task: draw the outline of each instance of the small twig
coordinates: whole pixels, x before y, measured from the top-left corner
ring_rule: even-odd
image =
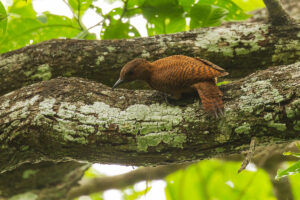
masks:
[[[81,30],[85,30],[86,28],[82,26],[82,24],[80,18],[80,0],[76,0],[78,1],[78,15],[77,17],[75,13],[74,13],[72,8],[66,0],[62,0],[69,8],[73,14],[74,17],[78,23],[79,27],[80,25]]]
[[[295,20],[284,10],[280,2],[280,0],[263,0],[265,5],[266,5],[267,11],[268,9],[269,20],[272,24],[273,25],[290,25],[295,24]]]
[[[81,19],[80,11],[81,5],[80,4],[80,0],[77,0],[78,4],[77,13],[78,11],[77,21],[82,30],[86,29],[82,26]]]
[[[109,189],[119,189],[131,185],[140,181],[146,180],[150,180],[161,179],[173,172],[184,167],[188,166],[188,164],[178,164],[176,165],[172,165],[153,167],[148,167],[140,168],[136,170],[124,174],[108,177],[101,177],[90,180],[77,187],[72,188],[69,192],[68,199],[72,199],[79,196],[83,195],[87,195],[92,193],[99,192]]]
[[[94,25],[88,28],[87,31],[97,26],[101,25],[104,21],[106,19],[104,19]]]
[[[124,17],[126,12],[127,12],[127,8],[128,0],[123,0],[124,4],[123,9],[123,11],[120,17],[119,21],[121,21],[123,17]]]
[[[238,169],[238,173],[239,173],[244,170],[251,161],[252,158],[255,150],[256,142],[256,137],[252,137],[251,139],[249,151],[242,163],[242,164],[239,170]]]

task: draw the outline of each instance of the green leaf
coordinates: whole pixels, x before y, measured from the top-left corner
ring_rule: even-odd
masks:
[[[227,13],[224,19],[227,20],[244,20],[250,17],[250,15],[246,14],[241,8],[232,1],[230,0],[202,0],[197,3],[199,4],[205,4],[217,6],[218,8],[222,8],[226,10],[227,12]]]
[[[75,36],[74,39],[88,39],[92,40],[97,38],[95,34],[89,33],[89,32],[88,30],[84,30],[82,31]]]
[[[207,4],[197,4],[192,7],[190,13],[191,20],[190,25],[191,29],[202,27],[217,26],[221,24],[222,20],[228,13],[225,9],[211,5]]]
[[[5,36],[7,25],[7,16],[6,11],[2,3],[0,1],[0,38],[3,38],[4,34]]]
[[[252,11],[260,8],[264,8],[265,6],[263,0],[232,0],[233,2],[246,12]]]
[[[194,0],[179,0],[178,3],[179,1],[179,5],[181,5],[183,7],[184,11],[190,12],[189,11],[194,3],[196,1]]]
[[[119,39],[128,38],[139,37],[140,35],[138,31],[135,27],[131,25],[127,22],[123,23],[123,22],[118,20],[118,21],[111,20],[111,22],[108,26],[105,24],[104,24],[100,35],[101,37],[101,39]]]
[[[277,180],[283,177],[290,175],[292,175],[300,173],[300,161],[298,161],[291,166],[284,170],[278,170],[277,173],[276,177],[275,177]]]
[[[296,157],[300,157],[300,153],[290,152],[284,152],[283,155],[287,156],[291,155]]]
[[[102,193],[92,193],[94,194],[90,194],[89,196],[91,199],[92,200],[104,200]]]
[[[43,41],[55,38],[63,37],[68,38],[72,38],[82,31],[81,30],[78,25],[75,21],[64,16],[53,15],[45,12],[42,18],[47,22],[45,23],[40,22],[41,16],[37,18],[26,18],[10,16],[11,20],[9,20],[7,28],[7,34],[1,42],[0,48],[0,52],[4,52],[15,49],[23,47],[27,45],[34,44]]]
[[[165,191],[167,200],[183,200],[187,199],[196,200],[205,200],[214,199],[223,200],[236,199],[251,200],[255,199],[274,200],[275,198],[272,192],[272,187],[267,173],[262,170],[258,170],[257,172],[252,172],[245,170],[242,174],[237,174],[237,170],[240,168],[241,162],[224,162],[217,160],[210,160],[208,161],[202,161],[196,164],[190,166],[184,170],[181,170],[167,176],[165,180],[167,184]]]
[[[128,0],[127,7],[127,8],[131,9],[129,8],[134,8],[142,6],[144,4],[145,0]]]
[[[141,7],[143,16],[147,19],[148,23],[147,24],[148,35],[164,34],[177,32],[185,30],[186,23],[185,21],[183,8],[180,6],[176,0],[168,0],[164,1],[158,0],[146,0],[142,6]]]
[[[85,11],[90,7],[93,1],[94,0],[68,0],[68,2],[70,6],[72,9],[73,13],[77,16],[82,16]]]
[[[14,0],[12,5],[9,7],[8,8],[8,13],[16,15],[20,17],[35,18],[37,13],[35,12],[31,3],[32,2],[28,0],[27,2],[23,0]]]

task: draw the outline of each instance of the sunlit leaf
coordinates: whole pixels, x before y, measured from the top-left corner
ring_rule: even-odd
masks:
[[[6,32],[7,22],[7,16],[6,11],[2,3],[0,1],[0,38],[4,38],[2,37],[4,36]]]
[[[263,4],[263,0],[231,0],[236,4],[242,9],[246,12],[254,10],[265,7],[264,2]]]
[[[278,170],[277,172],[276,179],[279,179],[286,176],[291,175],[297,174],[300,173],[300,161],[299,161],[295,163],[291,166],[284,170]]]
[[[233,81],[221,81],[223,82],[219,82],[218,81],[217,86],[225,85],[231,83]]]
[[[14,0],[12,5],[8,7],[8,13],[16,15],[19,15],[20,17],[35,18],[37,13],[35,12],[31,3],[31,1],[27,1],[27,2],[23,0]]]
[[[47,19],[46,23],[42,23],[39,19],[33,18],[29,18],[11,17],[8,24],[7,29],[7,34],[3,39],[1,43],[1,47],[0,52],[4,52],[15,49],[23,47],[27,45],[34,44],[43,41],[55,38],[63,37],[68,38],[72,38],[82,31],[79,27],[77,23],[67,17],[63,16],[53,15],[49,13],[45,12],[43,17]]]
[[[110,20],[113,22],[108,25],[104,25],[102,29],[101,36],[102,39],[119,39],[128,38],[139,37],[140,35],[137,29],[133,26],[128,23],[130,22],[126,22],[124,23],[121,21],[116,21]]]
[[[200,4],[205,4],[217,6],[217,7],[225,9],[227,12],[227,16],[226,14],[225,20],[244,20],[250,17],[250,15],[246,14],[241,8],[232,1],[230,0],[201,0],[197,3]]]
[[[182,6],[184,10],[188,12],[192,6],[195,2],[195,0],[179,0],[178,2],[180,3],[178,4]]]
[[[221,24],[222,20],[227,14],[228,13],[225,9],[211,5],[207,4],[197,4],[191,8],[190,14],[191,20],[190,25],[191,29],[202,27],[217,26]]]
[[[211,160],[209,161],[202,161],[197,164],[191,165],[187,169],[178,171],[166,177],[167,185],[165,191],[167,200],[198,200],[219,199],[225,200],[238,199],[251,200],[255,199],[276,200],[272,192],[272,187],[267,174],[263,170],[259,170],[256,172],[252,172],[245,170],[242,174],[237,174],[237,171],[240,167],[240,163],[226,162],[215,160]]]
[[[290,156],[300,157],[300,153],[290,152],[284,152],[283,155],[289,156],[292,155]]]
[[[93,1],[94,0],[68,0],[68,2],[70,6],[72,9],[73,13],[75,13],[78,17],[78,15],[82,16],[83,13],[89,8]]]
[[[89,195],[89,196],[91,199],[92,200],[104,200],[102,193],[98,192],[99,193],[94,193]]]
[[[164,34],[178,32],[184,30],[186,25],[185,19],[183,15],[184,13],[183,8],[179,5],[177,1],[173,0],[162,1],[160,0],[146,0],[142,6],[141,7],[143,15],[147,20],[148,21],[147,25],[148,35]]]
[[[92,200],[104,200],[102,193],[92,193],[94,194],[90,194],[89,196],[91,199]]]

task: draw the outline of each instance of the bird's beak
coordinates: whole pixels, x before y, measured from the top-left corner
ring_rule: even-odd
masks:
[[[113,86],[112,89],[116,88],[117,86],[121,84],[124,80],[120,79],[119,78]]]

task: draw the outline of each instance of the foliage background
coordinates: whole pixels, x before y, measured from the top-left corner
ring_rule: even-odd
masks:
[[[104,13],[103,8],[95,5],[95,1],[91,0],[62,0],[69,8],[73,14],[71,18],[64,16],[53,14],[49,12],[37,13],[33,8],[31,0],[14,0],[6,9],[0,1],[0,53],[2,53],[37,43],[54,38],[100,39],[121,39],[141,36],[140,30],[131,23],[131,19],[136,16],[143,16],[147,21],[146,25],[147,35],[152,36],[158,34],[165,34],[190,30],[203,27],[217,26],[226,21],[239,21],[248,19],[251,15],[246,12],[265,6],[261,0],[163,0],[123,0],[121,6]],[[241,164],[238,162],[228,162],[216,160],[202,161],[189,167],[184,170],[180,170],[168,176],[165,180],[167,184],[165,191],[166,199],[173,200],[181,200],[188,199],[197,200],[222,199],[251,200],[255,199],[274,200],[275,198],[272,191],[272,187],[267,174],[263,170],[252,167],[252,171],[245,170],[240,175],[236,174]],[[152,188],[148,187],[144,190],[138,191],[132,186],[121,191],[123,195],[123,199],[131,200],[140,198]],[[88,27],[81,21],[87,10],[92,10],[100,16],[102,20],[95,22],[94,26]],[[300,187],[299,175],[295,175],[290,177],[293,192],[295,199],[300,199],[300,191],[296,188]],[[85,179],[101,176],[104,176],[92,168],[86,172]],[[90,198],[95,200],[103,199],[102,193],[90,194]],[[101,27],[101,31],[95,34],[90,31],[95,26]],[[118,0],[107,0],[107,2],[113,3]],[[288,171],[283,171],[281,175],[287,175]]]

